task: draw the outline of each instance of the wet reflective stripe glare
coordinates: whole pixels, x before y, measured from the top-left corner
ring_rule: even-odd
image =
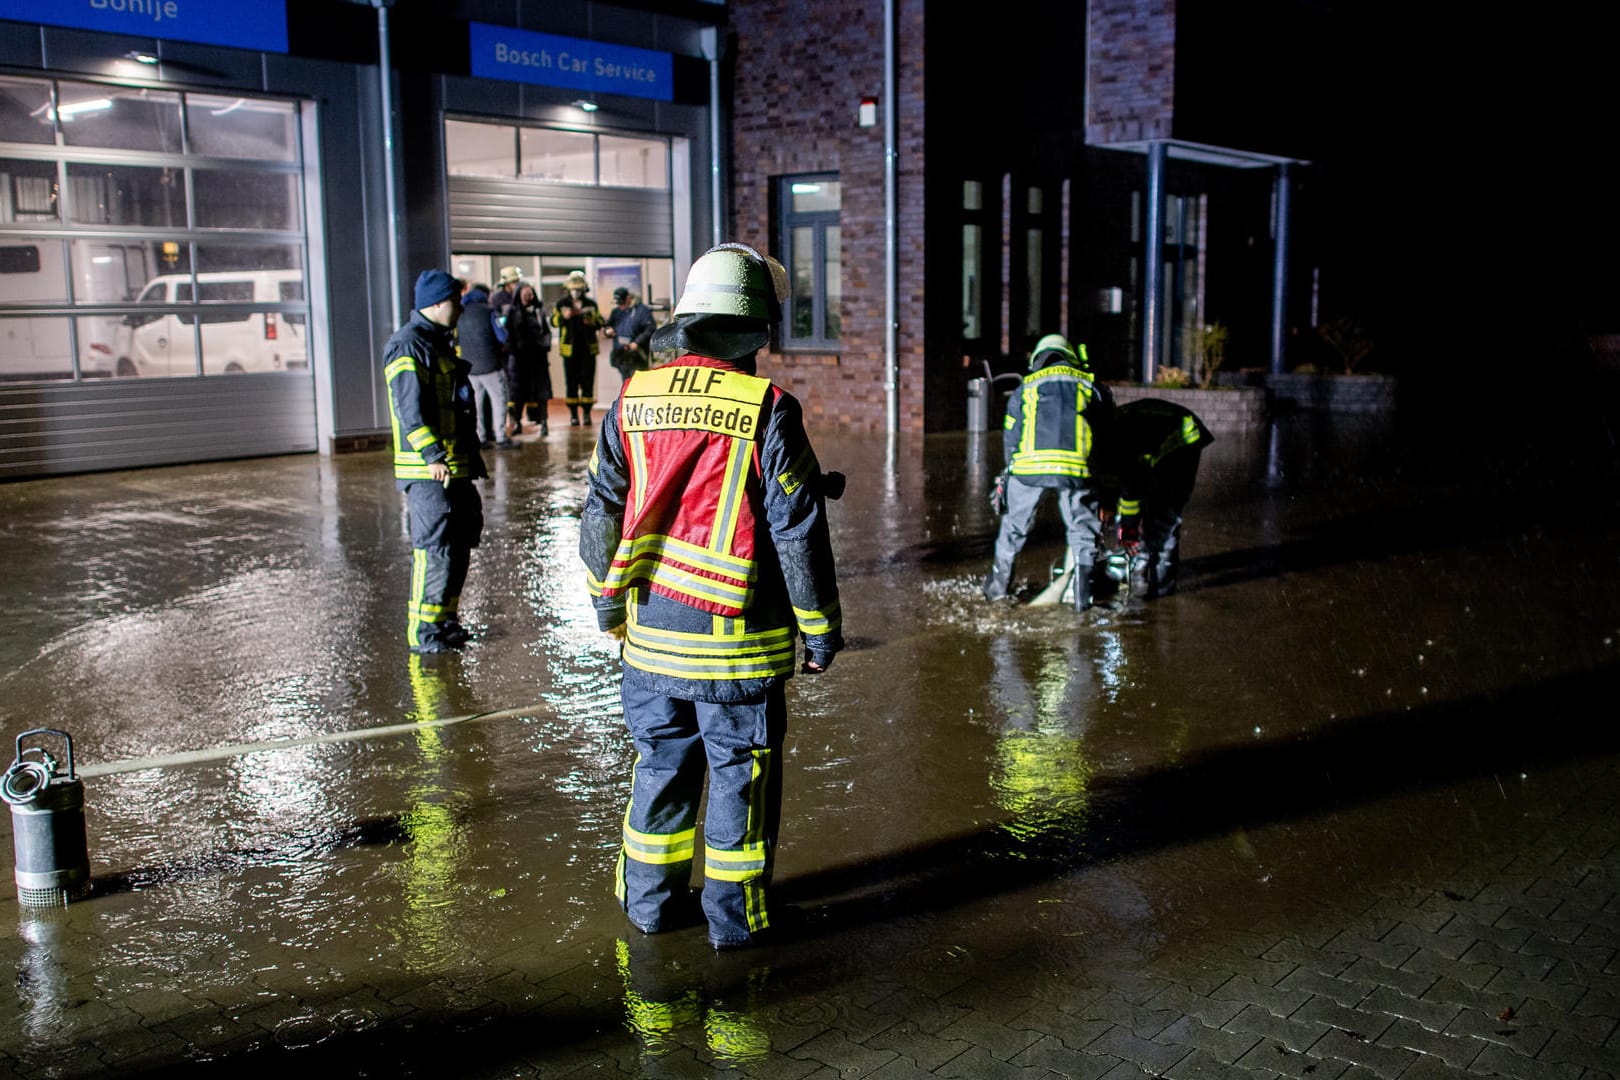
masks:
[[[752,766],[747,793],[748,814],[739,848],[727,849],[705,845],[705,877],[712,880],[738,883],[742,886],[746,919],[751,933],[768,928],[769,920],[765,905],[765,894],[760,882],[767,868],[768,852],[764,837],[765,818],[764,809],[770,772],[769,763],[772,751],[765,747],[751,750]]]
[[[717,880],[740,882],[752,880],[763,873],[765,866],[765,846],[760,842],[736,851],[705,846],[706,866],[705,873],[707,877]]]
[[[393,431],[394,455],[394,475],[400,479],[431,479],[431,469],[423,454],[426,448],[441,443],[428,426],[424,425],[406,434],[401,433],[390,396],[390,418]],[[454,429],[454,415],[449,406],[450,394],[442,391],[447,381],[453,381],[454,362],[447,358],[436,358],[427,365],[442,415],[450,414],[450,429]],[[441,461],[450,471],[453,477],[466,476],[467,457],[458,450],[454,437],[442,440],[446,455]],[[407,372],[415,373],[417,360],[409,355],[400,357],[385,366],[385,374],[388,382]]]
[[[809,477],[816,466],[816,460],[812,449],[807,446],[785,472],[778,476],[778,481],[785,494],[792,495]]]
[[[1094,396],[1094,389],[1082,370],[1064,365],[1057,365],[1037,371],[1026,377],[1020,389],[1023,405],[1023,429],[1008,472],[1013,475],[1065,476],[1083,479],[1091,475],[1088,459],[1091,443],[1090,427],[1083,416],[1084,402]],[[1039,385],[1044,381],[1057,378],[1077,380],[1080,384],[1078,390],[1081,401],[1075,417],[1074,449],[1040,448],[1036,446],[1038,418]],[[1010,412],[1005,424],[1013,426]]]
[[[708,548],[713,552],[724,553],[731,551],[738,514],[738,507],[744,495],[746,479],[752,456],[752,443],[734,437],[730,442],[727,463]]]
[[[1010,472],[1014,475],[1057,475],[1083,478],[1091,475],[1082,453],[1075,451],[1047,450],[1018,454]]]
[[[793,611],[800,631],[806,635],[823,635],[828,634],[841,627],[841,602],[835,601],[831,607],[823,610],[807,610],[794,607]]]
[[[666,535],[653,534],[621,541],[607,575],[601,584],[602,590],[621,591],[637,580],[646,580],[669,591],[727,608],[734,613],[740,613],[751,599],[755,570],[754,561],[701,547]]]
[[[637,831],[629,825],[629,811],[627,807],[623,829],[623,853],[626,857],[645,864],[660,866],[692,861],[695,854],[695,827],[668,834],[656,834]]]
[[[413,646],[421,644],[418,628],[420,623],[437,621],[437,613],[431,616],[424,616],[424,606],[421,601],[425,586],[427,553],[424,549],[412,548],[412,572],[410,590],[408,601],[408,619],[407,636],[408,644]]]
[[[635,499],[635,504],[631,509],[639,515],[645,504],[647,481],[647,463],[645,437],[644,433],[630,433],[628,437],[628,455],[631,474],[630,491]]]
[[[640,670],[690,679],[744,679],[791,673],[796,659],[792,628],[781,628],[751,633],[736,630],[736,620],[714,617],[715,630],[709,634],[657,629],[642,626],[637,615],[638,605],[631,603],[628,613],[623,660]]]

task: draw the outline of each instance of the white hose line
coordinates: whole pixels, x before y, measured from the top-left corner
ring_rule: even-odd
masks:
[[[257,753],[290,749],[311,745],[356,741],[402,734],[425,728],[439,728],[475,721],[482,721],[551,712],[548,707],[538,704],[490,712],[302,736],[267,740],[77,767],[76,776],[91,777],[204,763]]]

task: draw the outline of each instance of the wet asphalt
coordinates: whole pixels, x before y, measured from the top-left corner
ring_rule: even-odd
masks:
[[[1301,414],[1252,432],[1217,432],[1187,513],[1182,591],[1155,602],[1119,597],[1088,612],[988,604],[977,594],[996,529],[984,495],[1001,462],[997,435],[958,433],[915,438],[815,433],[821,463],[850,477],[831,511],[849,646],[825,677],[793,679],[777,897],[804,913],[796,937],[772,948],[716,957],[697,928],[649,940],[629,929],[611,898],[610,877],[633,754],[619,715],[614,644],[595,630],[575,547],[593,431],[560,424],[490,458],[485,531],[462,604],[476,640],[457,656],[412,659],[403,645],[409,538],[387,453],[285,457],[12,483],[1,487],[0,708],[7,740],[38,726],[69,731],[86,795],[92,895],[53,913],[15,903],[9,822],[0,823],[0,964],[16,977],[0,1001],[0,1076],[257,1074],[491,1076],[1272,1076],[1550,1075],[1591,1080],[1620,1073],[1620,802],[1619,487],[1590,442],[1463,455],[1452,440],[1390,420]],[[1047,507],[1014,576],[1027,598],[1061,557],[1061,528]],[[1515,1008],[1540,1018],[1529,1038],[1506,1039]],[[1561,915],[1567,939],[1527,924]]]

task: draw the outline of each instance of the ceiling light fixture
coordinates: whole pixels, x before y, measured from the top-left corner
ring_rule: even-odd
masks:
[[[574,106],[588,113],[593,113],[598,110],[599,106],[596,102],[585,99],[579,99],[572,102]]]
[[[160,62],[160,58],[155,54],[148,52],[137,50],[133,50],[125,54],[125,59],[147,65],[155,65]]]

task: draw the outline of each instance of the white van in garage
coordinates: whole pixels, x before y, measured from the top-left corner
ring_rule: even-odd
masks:
[[[167,312],[139,313],[125,316],[114,352],[115,375],[189,375],[197,372],[195,331],[200,329],[205,373],[307,371],[308,367],[306,315],[265,312],[249,313],[207,310],[205,305],[232,303],[298,303],[305,298],[304,276],[301,270],[211,271],[196,275],[195,300],[201,305],[196,314]],[[191,275],[163,275],[150,280],[135,299],[138,304],[191,304],[194,299]]]

